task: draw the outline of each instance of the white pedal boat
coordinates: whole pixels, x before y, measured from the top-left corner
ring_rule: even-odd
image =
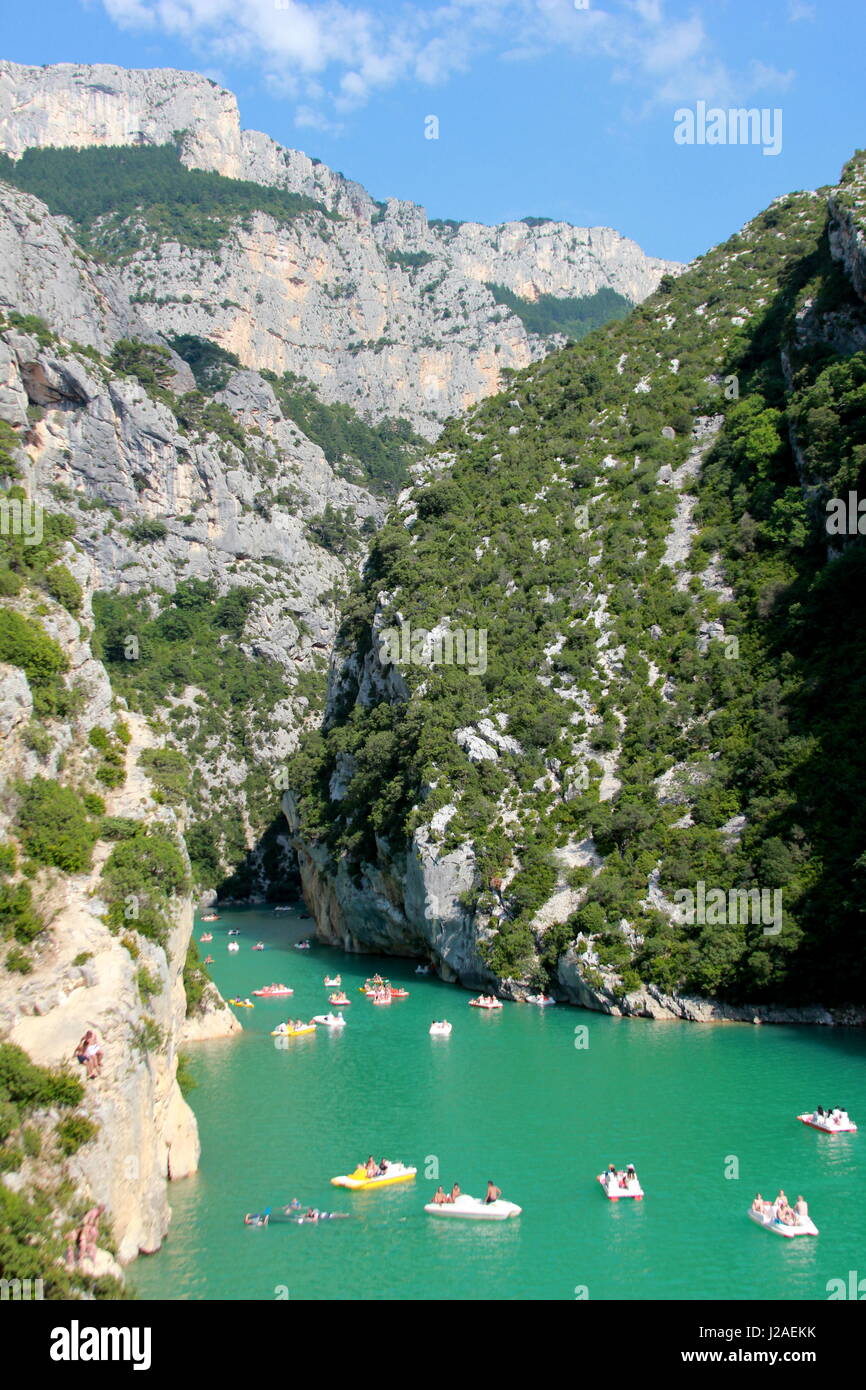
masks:
[[[431,1203],[425,1205],[424,1210],[428,1215],[477,1220],[500,1221],[519,1216],[522,1210],[520,1206],[500,1198],[490,1204],[466,1194],[461,1194],[455,1201],[441,1204]]]
[[[628,1198],[632,1198],[636,1200],[642,1200],[645,1195],[637,1179],[631,1180],[622,1185],[617,1176],[604,1173],[599,1175],[597,1179],[608,1199],[612,1201]]]
[[[772,1210],[768,1213],[761,1213],[751,1209],[747,1213],[750,1219],[763,1228],[774,1232],[786,1238],[807,1235],[817,1236],[819,1232],[811,1218],[799,1218],[796,1224],[790,1225],[778,1220],[774,1215]]]
[[[318,1025],[338,1029],[346,1026],[346,1020],[339,1014],[330,1013],[326,1015],[313,1016],[312,1022]]]
[[[240,948],[238,943],[234,941],[230,941],[227,946],[227,951],[233,953],[238,952]]]
[[[449,1037],[452,1031],[452,1025],[447,1021],[434,1021],[429,1028],[429,1035],[432,1037]]]
[[[820,1116],[815,1112],[800,1114],[797,1118],[806,1125],[822,1132],[831,1134],[850,1133],[857,1133],[857,1125],[846,1116],[842,1122],[836,1121],[826,1114]]]

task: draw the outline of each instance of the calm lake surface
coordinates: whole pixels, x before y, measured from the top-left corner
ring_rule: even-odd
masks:
[[[198,1085],[190,1095],[203,1142],[200,1172],[169,1187],[174,1220],[162,1250],[131,1265],[128,1276],[141,1297],[161,1299],[575,1299],[585,1287],[590,1300],[827,1299],[827,1281],[866,1265],[866,1205],[862,1181],[866,1120],[866,1035],[860,1030],[623,1021],[572,1009],[509,1004],[493,1015],[469,1008],[466,990],[414,974],[413,962],[346,954],[330,948],[293,949],[314,923],[267,909],[223,911],[213,930],[213,976],[224,996],[244,996],[274,980],[294,987],[294,996],[239,1010],[244,1035],[188,1048]],[[444,1221],[424,1215],[439,1180],[483,1197],[488,1176],[524,1209],[521,1218],[503,1223]],[[745,1215],[756,1189],[773,1198],[780,1187],[806,1197],[821,1236],[788,1241],[754,1226]],[[322,1029],[279,1050],[269,1032],[282,1020],[329,1012],[323,976],[339,973],[351,1002],[341,1033]],[[329,1185],[370,1153],[418,1166],[416,1181],[377,1192],[352,1193]],[[306,1205],[351,1213],[350,1221],[244,1228],[243,1214],[296,1197]],[[647,1196],[643,1202],[607,1202],[594,1178],[609,1163],[634,1163]],[[795,1115],[818,1104],[846,1106],[862,1129],[858,1135],[827,1137],[798,1123]],[[410,990],[410,998],[377,1008],[357,988],[377,970]],[[429,1038],[429,1023],[445,1017],[454,1025],[450,1039]],[[226,952],[229,927],[240,927],[239,954]],[[575,1047],[585,1027],[588,1047]]]

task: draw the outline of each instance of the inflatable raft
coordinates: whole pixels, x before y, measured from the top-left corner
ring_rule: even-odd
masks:
[[[401,1163],[394,1163],[389,1165],[387,1172],[368,1179],[365,1168],[359,1167],[351,1174],[338,1176],[331,1179],[331,1185],[348,1188],[352,1190],[365,1190],[377,1188],[413,1180],[417,1171],[415,1167],[407,1167]]]
[[[520,1206],[500,1198],[490,1204],[466,1194],[461,1194],[455,1201],[441,1204],[431,1203],[425,1205],[424,1210],[428,1215],[475,1220],[500,1221],[519,1216],[522,1210]]]
[[[799,1218],[796,1224],[788,1224],[777,1219],[773,1214],[772,1208],[769,1213],[763,1213],[750,1209],[747,1214],[751,1220],[764,1229],[769,1230],[786,1238],[792,1238],[805,1235],[817,1236],[819,1232],[811,1218]]]

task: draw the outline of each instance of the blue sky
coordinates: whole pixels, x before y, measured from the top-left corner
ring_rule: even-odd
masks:
[[[443,4],[369,0],[44,0],[7,11],[0,56],[24,63],[109,62],[138,67],[169,66],[203,71],[237,93],[244,126],[264,130],[282,143],[305,150],[364,184],[375,197],[400,196],[423,204],[430,216],[497,222],[532,214],[588,225],[609,225],[638,241],[648,253],[685,261],[725,237],[781,192],[833,182],[845,158],[866,141],[865,0],[476,0],[447,0]],[[710,106],[781,109],[782,149],[775,156],[754,145],[679,145],[673,140],[675,110],[703,101]],[[425,117],[438,117],[439,139],[425,139]]]

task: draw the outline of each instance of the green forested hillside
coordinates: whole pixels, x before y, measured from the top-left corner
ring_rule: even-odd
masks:
[[[594,329],[611,320],[624,318],[632,307],[630,301],[612,289],[602,288],[592,295],[575,297],[559,297],[549,294],[541,294],[535,301],[520,297],[503,285],[488,282],[486,288],[490,290],[497,302],[506,306],[521,319],[528,331],[544,336],[558,333],[577,342]]]
[[[582,933],[627,991],[643,981],[734,999],[837,1002],[863,998],[866,973],[866,811],[859,790],[866,768],[861,726],[866,673],[863,603],[866,551],[861,537],[837,540],[828,560],[826,501],[865,484],[866,311],[842,269],[829,255],[827,191],[786,196],[630,314],[512,378],[506,391],[447,427],[427,480],[381,532],[345,618],[340,651],[359,660],[344,667],[328,723],[298,753],[293,770],[305,835],[359,866],[380,854],[382,835],[394,847],[449,803],[457,810],[435,839],[443,850],[469,841],[478,860],[473,903],[489,963],[500,976],[548,979],[561,952]],[[378,626],[400,619],[429,630],[441,619],[487,632],[488,668],[400,666],[412,697],[362,705],[353,673],[372,644],[371,621],[379,603]],[[663,909],[677,889],[711,886],[781,890],[784,913],[781,932],[765,936],[761,924],[683,925]],[[556,881],[552,851],[589,839],[603,859],[602,871],[572,873],[584,897],[572,919],[540,936],[531,923]],[[454,734],[496,716],[521,749],[473,762]],[[330,801],[327,787],[340,755],[349,753],[355,766],[345,801]],[[843,176],[852,197],[863,187],[861,155]],[[671,777],[686,788],[678,798],[664,794]]]
[[[146,234],[208,251],[217,248],[234,220],[262,211],[280,222],[288,222],[300,214],[315,211],[330,218],[324,207],[306,196],[183,166],[175,145],[135,147],[30,148],[17,161],[0,152],[0,179],[42,199],[53,213],[70,217],[85,248],[114,260],[124,260],[138,249]]]

